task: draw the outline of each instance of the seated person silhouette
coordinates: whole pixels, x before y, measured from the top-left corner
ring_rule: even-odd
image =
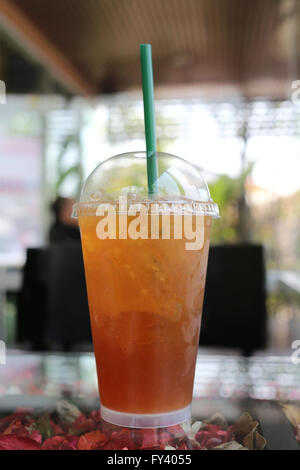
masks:
[[[62,197],[58,197],[51,205],[51,209],[54,216],[54,222],[51,227],[49,233],[49,239],[50,243],[54,243],[63,242],[70,240],[80,240],[80,234],[77,219],[72,218],[72,208],[75,201],[74,199]]]

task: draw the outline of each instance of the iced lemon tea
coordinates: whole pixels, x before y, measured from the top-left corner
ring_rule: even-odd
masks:
[[[182,409],[190,405],[192,398],[195,365],[199,336],[208,254],[211,216],[203,216],[204,233],[202,247],[198,250],[186,250],[186,238],[176,239],[162,239],[161,232],[159,239],[132,239],[128,237],[124,239],[101,239],[97,236],[97,225],[101,219],[83,206],[77,210],[81,234],[95,355],[97,366],[101,405],[109,409],[120,412],[136,414],[153,414],[166,413]],[[174,216],[170,215],[171,235],[174,228]],[[128,226],[132,217],[127,215]]]

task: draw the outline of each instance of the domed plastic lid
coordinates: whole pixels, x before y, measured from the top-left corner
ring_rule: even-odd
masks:
[[[82,191],[79,204],[75,207],[75,216],[78,209],[87,205],[91,207],[96,203],[107,201],[116,201],[120,195],[126,195],[130,200],[141,201],[151,201],[156,200],[168,202],[197,202],[197,210],[206,215],[217,217],[219,216],[218,206],[212,201],[207,185],[198,169],[181,158],[170,154],[157,152],[158,172],[158,178],[157,182],[158,192],[154,197],[149,198],[147,183],[147,177],[146,152],[134,152],[121,154],[108,159],[99,164],[87,179]]]

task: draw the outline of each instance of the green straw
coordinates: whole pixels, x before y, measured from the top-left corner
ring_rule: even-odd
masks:
[[[143,99],[144,105],[144,112],[145,134],[146,141],[147,167],[148,191],[150,195],[156,194],[158,190],[157,183],[158,176],[157,159],[156,132],[155,121],[154,98],[153,76],[152,61],[152,49],[150,44],[140,44],[140,54],[142,78]]]

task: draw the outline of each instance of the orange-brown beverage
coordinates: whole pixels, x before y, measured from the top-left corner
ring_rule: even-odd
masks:
[[[99,386],[102,405],[109,409],[127,413],[148,414],[164,413],[182,409],[190,405],[192,397],[195,363],[197,353],[209,244],[210,217],[203,218],[204,228],[204,240],[200,250],[186,250],[187,239],[108,239],[102,240],[97,237],[97,225],[102,217],[84,214],[84,208],[79,215],[94,346],[97,365]],[[127,224],[130,224],[132,217],[128,216]],[[171,216],[171,233],[174,224]]]
[[[185,233],[186,198],[180,197],[176,199],[176,211],[169,210],[169,232],[165,228],[164,212],[158,212],[157,224],[153,232],[153,213],[148,211],[143,220],[148,225],[145,232],[136,222],[136,216],[120,210],[120,202],[114,205],[116,222],[107,226],[103,236],[104,213],[96,209],[98,203],[83,200],[77,207],[82,243],[93,339],[97,367],[102,416],[106,420],[116,424],[137,427],[149,427],[169,425],[184,421],[190,416],[195,366],[199,337],[209,245],[210,228],[213,215],[197,214],[192,207],[188,209],[189,219],[194,230],[200,220],[200,243],[197,249],[190,247],[191,238]],[[164,198],[157,197],[155,202],[163,202]],[[125,223],[126,230],[120,226]],[[86,191],[90,184],[88,179]]]

